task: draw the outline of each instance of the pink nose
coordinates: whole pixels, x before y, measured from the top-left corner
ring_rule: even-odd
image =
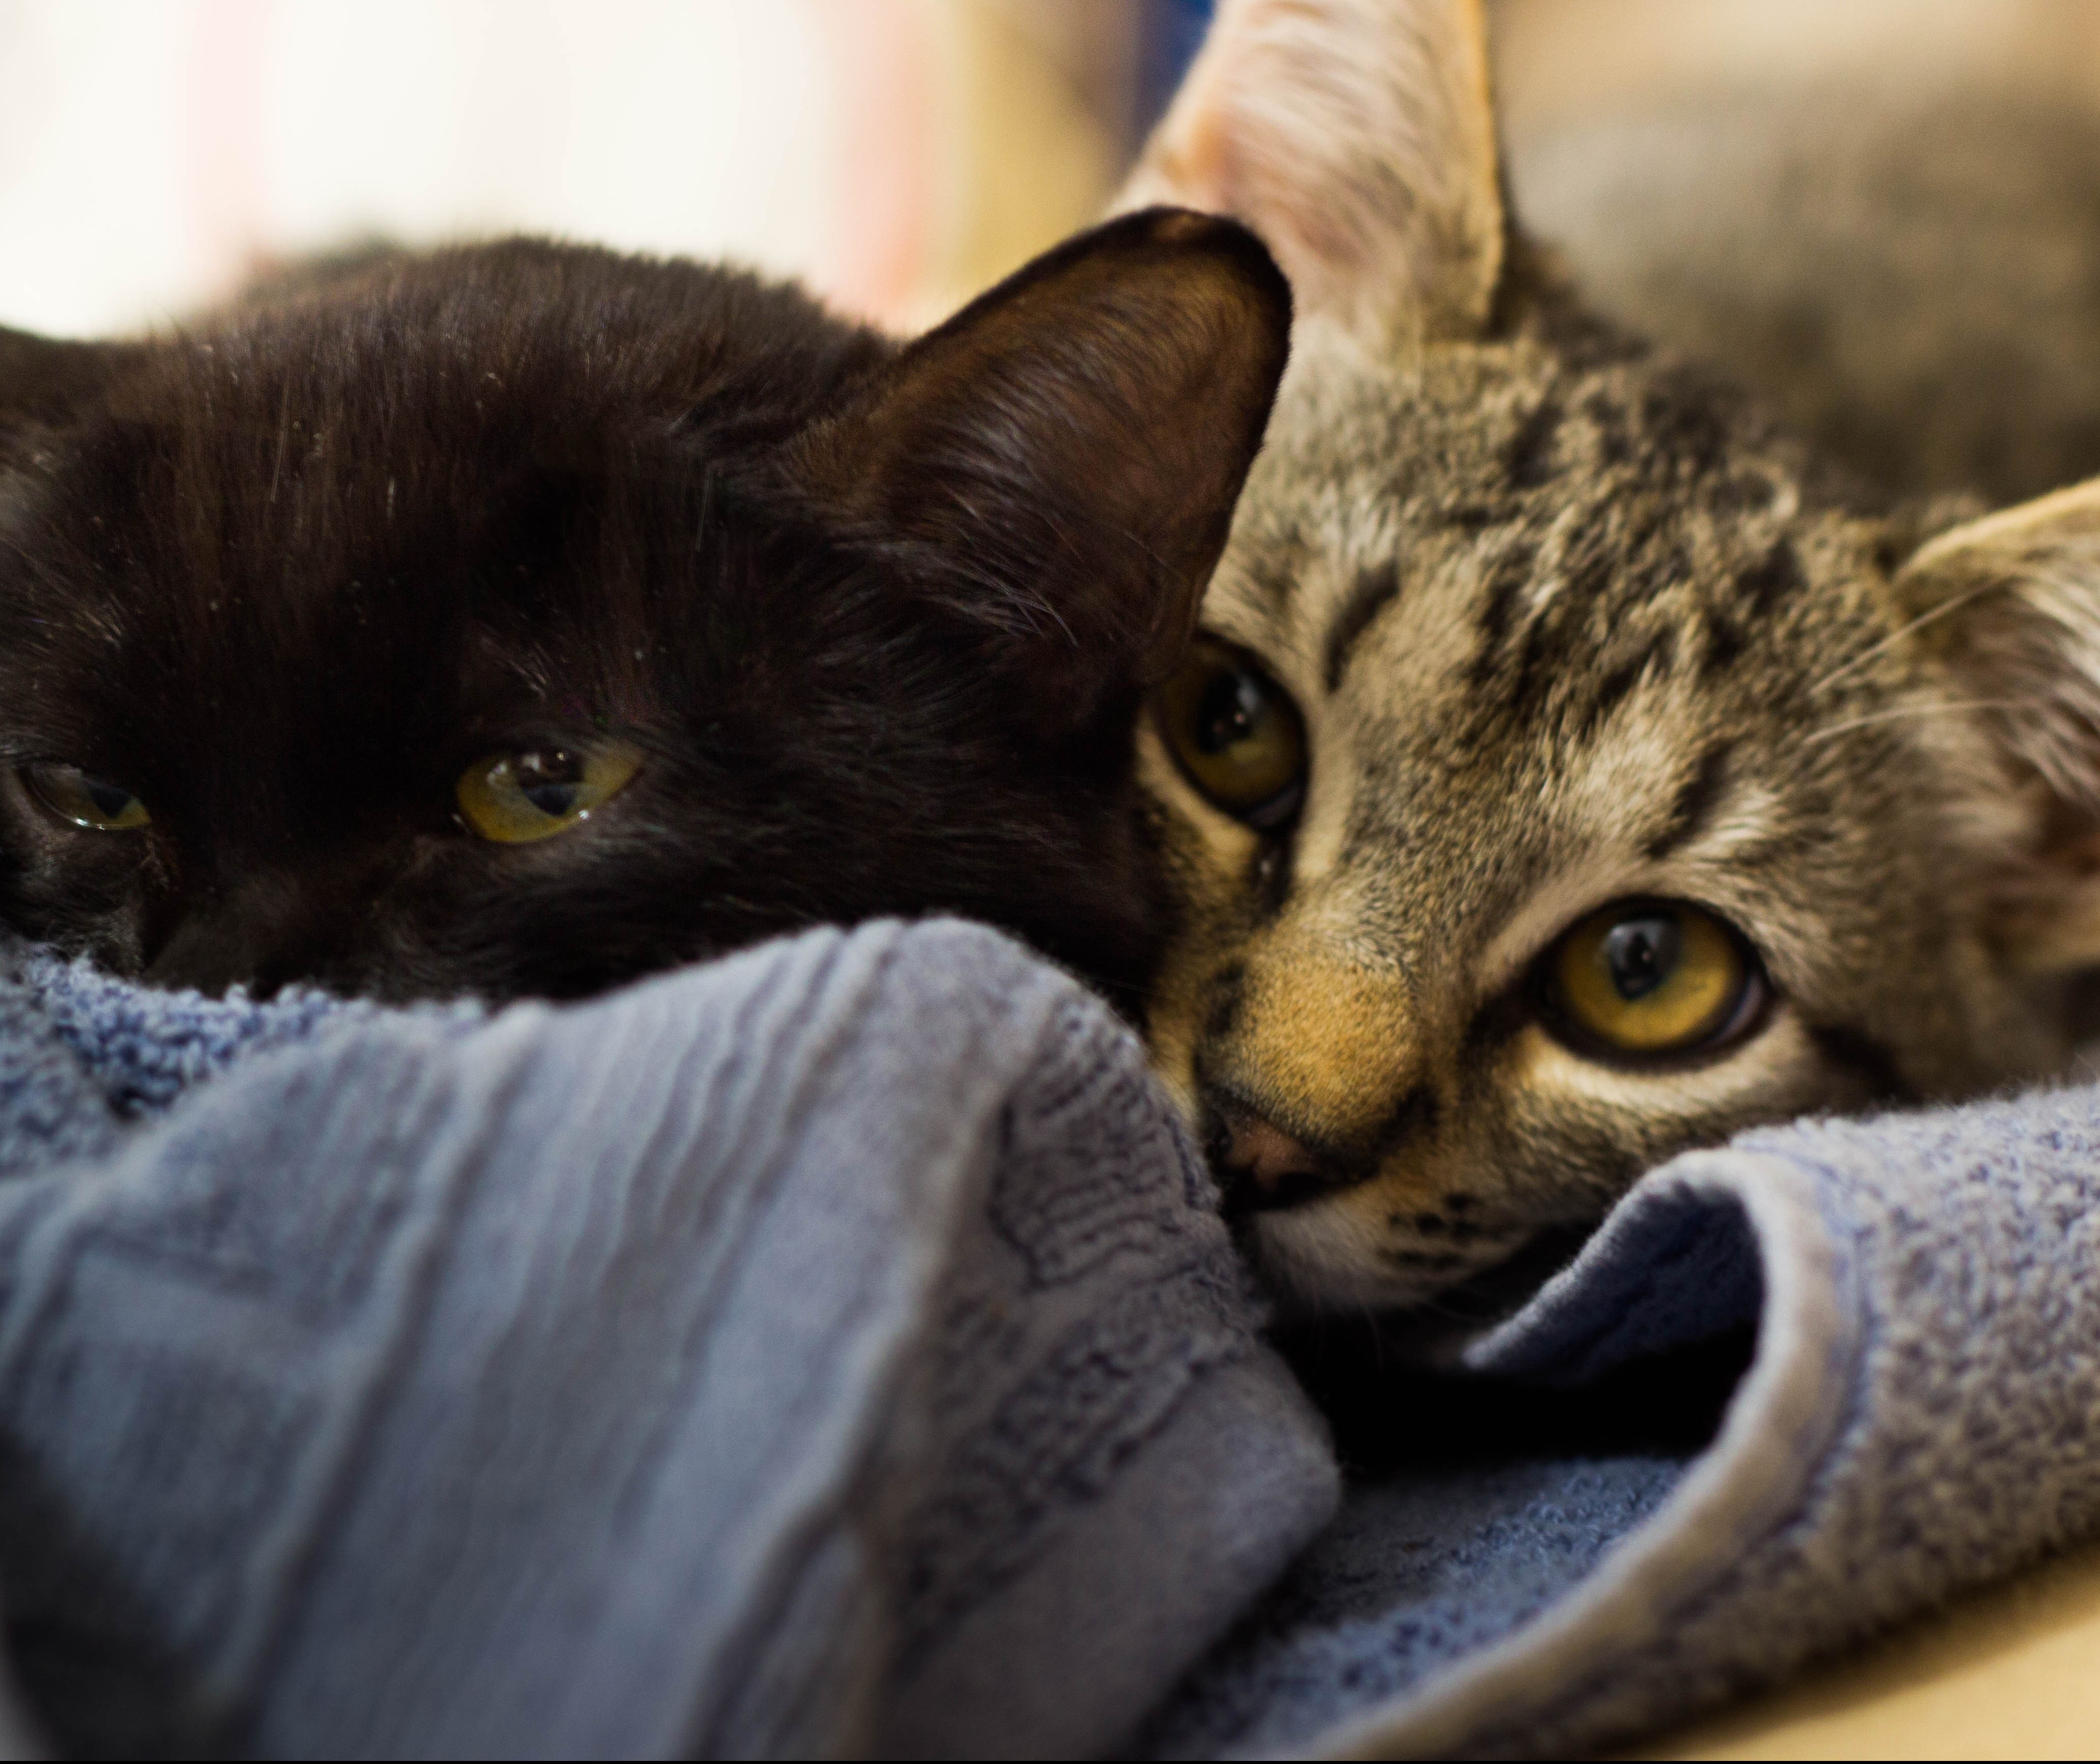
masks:
[[[1236,1093],[1220,1086],[1206,1087],[1203,1095],[1208,1131],[1207,1144],[1221,1187],[1226,1212],[1236,1215],[1295,1206],[1362,1182],[1375,1172],[1372,1162],[1358,1163],[1330,1149],[1309,1145],[1280,1127]]]
[[[1321,1163],[1311,1151],[1276,1126],[1258,1115],[1242,1115],[1230,1124],[1223,1162],[1235,1175],[1251,1181],[1266,1197],[1273,1198],[1286,1188],[1298,1186],[1321,1175]]]

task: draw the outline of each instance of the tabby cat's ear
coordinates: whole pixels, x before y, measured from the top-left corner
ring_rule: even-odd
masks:
[[[1328,315],[1376,349],[1408,337],[1467,337],[1485,326],[1502,268],[1504,222],[1482,0],[1223,0],[1206,42],[1116,205],[1118,209],[1165,201],[1241,218],[1266,240],[1292,283],[1300,313]]]
[[[1259,447],[1289,347],[1290,291],[1257,239],[1226,220],[1176,211],[1147,211],[1093,230],[1040,258],[901,352],[849,411],[798,441],[792,468],[930,604],[982,640],[1016,686],[1062,724],[1083,722],[1109,692],[1149,686],[1172,670],[1193,629],[1202,590],[1223,548],[1239,490]]]
[[[2027,861],[2017,873],[2004,938],[2027,967],[2045,972],[2100,963],[2100,478],[1957,527],[1926,543],[1898,572],[1895,588],[1919,637],[1953,674],[1960,694],[2015,777],[2032,781],[2034,812]]]
[[[52,424],[63,421],[104,382],[112,355],[108,346],[47,339],[0,327],[0,430],[33,424]]]

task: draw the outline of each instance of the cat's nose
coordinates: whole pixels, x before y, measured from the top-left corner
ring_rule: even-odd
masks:
[[[315,977],[339,934],[343,914],[283,877],[266,874],[245,880],[236,890],[202,897],[170,931],[159,947],[151,951],[143,977],[152,986],[192,989],[215,997],[239,985],[257,997],[271,996],[289,982]]]
[[[1359,1169],[1290,1135],[1240,1097],[1218,1087],[1206,1086],[1203,1096],[1206,1143],[1223,1191],[1226,1212],[1234,1215],[1294,1206],[1357,1184],[1373,1173],[1369,1168]]]

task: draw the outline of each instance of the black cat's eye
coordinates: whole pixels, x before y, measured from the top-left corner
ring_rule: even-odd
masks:
[[[1633,1061],[1670,1059],[1717,1050],[1746,1034],[1759,1021],[1767,991],[1761,968],[1740,933],[1705,910],[1679,901],[1638,899],[1615,902],[1586,917],[1564,933],[1547,952],[1539,968],[1538,990],[1546,1017],[1577,1051]]]
[[[558,835],[580,823],[627,786],[641,768],[641,754],[629,743],[597,741],[570,747],[550,747],[485,756],[471,765],[457,782],[456,797],[461,816],[470,830],[484,840],[500,844],[529,844]]]
[[[1290,821],[1303,801],[1307,764],[1307,743],[1303,718],[1289,695],[1244,651],[1209,636],[1198,635],[1180,668],[1158,690],[1157,720],[1171,752],[1193,785],[1215,806],[1263,831],[1273,830]]]
[[[151,816],[143,803],[134,792],[91,774],[77,766],[55,762],[34,762],[19,767],[18,776],[30,796],[56,818],[78,828],[100,832],[130,832],[150,826]]]

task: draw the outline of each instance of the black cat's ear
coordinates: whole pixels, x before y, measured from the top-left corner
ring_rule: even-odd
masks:
[[[1262,245],[1237,223],[1181,211],[1153,209],[1096,228],[1036,260],[900,353],[849,410],[797,443],[796,471],[929,603],[986,640],[995,659],[1054,721],[1083,721],[1110,692],[1148,686],[1171,672],[1192,632],[1203,589],[1225,543],[1234,503],[1260,445],[1290,346],[1290,289]]]
[[[109,346],[49,339],[0,327],[0,430],[31,424],[50,425],[64,421],[101,386],[107,376],[111,359]]]

